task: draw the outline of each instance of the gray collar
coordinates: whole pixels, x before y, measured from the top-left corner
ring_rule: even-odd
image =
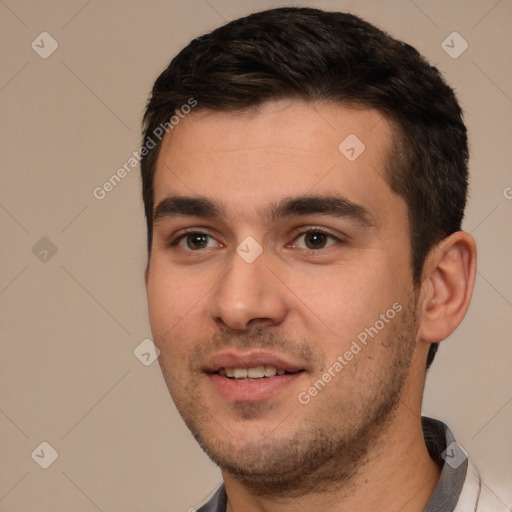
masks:
[[[422,424],[425,441],[431,457],[442,467],[441,474],[432,494],[423,512],[436,512],[441,510],[444,512],[453,512],[456,506],[463,488],[468,468],[468,459],[466,453],[455,440],[453,434],[446,424],[434,419],[423,417]]]

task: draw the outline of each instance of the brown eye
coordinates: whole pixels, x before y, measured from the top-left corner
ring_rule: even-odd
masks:
[[[327,234],[316,232],[313,232],[305,234],[305,244],[309,249],[313,249],[324,248],[328,238]]]
[[[204,234],[191,234],[186,236],[186,241],[187,245],[191,250],[195,250],[205,248],[208,243],[208,236]]]
[[[197,251],[203,249],[207,249],[215,247],[219,247],[219,243],[213,238],[209,235],[201,232],[191,232],[181,236],[175,241],[171,243],[171,246],[176,245],[186,250],[193,251]]]
[[[313,250],[321,250],[340,242],[339,240],[332,235],[325,233],[321,231],[307,231],[298,236],[294,243],[294,247],[302,249]]]

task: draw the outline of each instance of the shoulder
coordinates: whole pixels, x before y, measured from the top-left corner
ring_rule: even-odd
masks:
[[[492,490],[481,478],[479,472],[472,463],[468,461],[468,465],[467,472],[463,488],[456,506],[455,512],[512,512],[512,511]]]
[[[478,503],[477,512],[512,512],[512,510],[501,500],[499,498],[483,481],[481,487],[480,497]]]

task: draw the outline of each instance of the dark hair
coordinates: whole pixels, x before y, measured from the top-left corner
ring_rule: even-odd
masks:
[[[419,286],[424,261],[431,248],[448,235],[460,230],[466,202],[468,174],[467,170],[468,152],[466,130],[455,95],[436,68],[432,66],[411,46],[395,39],[369,23],[352,14],[307,8],[277,8],[256,13],[233,21],[191,41],[171,62],[155,82],[144,116],[144,145],[161,126],[173,129],[168,120],[193,98],[199,110],[236,111],[257,106],[268,100],[287,98],[338,103],[359,108],[375,108],[385,116],[394,128],[392,148],[387,163],[386,178],[391,189],[406,201],[408,208],[412,257],[411,270],[415,287]],[[142,188],[148,232],[148,255],[152,245],[153,183],[156,163],[162,139],[141,158]],[[432,343],[427,360],[427,369],[432,363],[438,344]]]

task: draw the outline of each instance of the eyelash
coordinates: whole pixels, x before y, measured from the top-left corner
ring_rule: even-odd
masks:
[[[179,235],[168,242],[170,243],[166,244],[170,247],[175,247],[179,245],[181,241],[185,239],[186,237],[196,235],[201,235],[206,236],[211,239],[215,239],[213,236],[203,231],[201,231],[196,229],[192,229],[183,232]]]
[[[309,228],[306,230],[300,231],[295,235],[290,246],[295,247],[298,239],[309,234],[318,234],[326,236],[328,239],[336,242],[334,245],[344,242],[339,238],[330,233],[324,229],[318,228]],[[189,230],[191,231],[186,231],[171,240],[167,245],[174,248],[180,244],[186,237],[196,235],[203,235],[211,239],[215,239],[213,236],[203,231],[195,230]],[[319,249],[308,249],[300,248],[303,250],[314,252],[329,248],[330,246],[326,247],[323,247]],[[184,249],[190,252],[196,252],[191,249]],[[224,244],[218,242],[221,246]],[[290,243],[286,245],[289,247]],[[201,251],[199,248],[197,252]]]
[[[343,241],[329,232],[321,228],[309,228],[306,230],[300,231],[295,235],[293,239],[292,246],[296,246],[297,242],[301,237],[305,237],[309,234],[319,234],[325,236],[329,240],[336,242],[337,243],[332,245],[340,244]],[[331,245],[327,247],[322,247],[318,249],[300,248],[303,250],[306,250],[311,252],[315,252],[329,248]]]

